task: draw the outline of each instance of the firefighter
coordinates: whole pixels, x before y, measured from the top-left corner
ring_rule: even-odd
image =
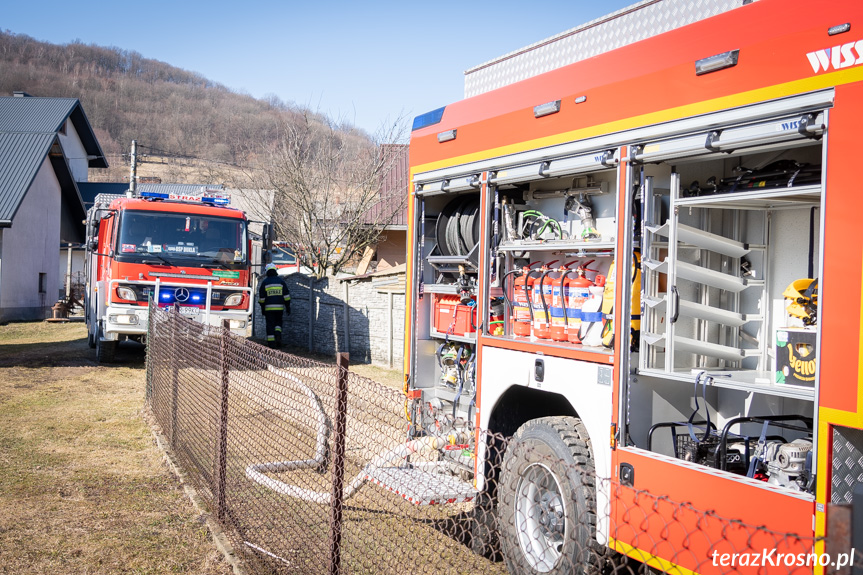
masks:
[[[266,322],[267,346],[273,348],[281,347],[282,341],[282,326],[283,312],[290,316],[290,296],[287,284],[278,274],[276,266],[272,263],[268,263],[265,268],[267,277],[259,284],[259,303]]]

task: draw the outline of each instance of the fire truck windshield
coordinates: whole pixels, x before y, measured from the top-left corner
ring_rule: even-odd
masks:
[[[216,263],[232,267],[243,264],[246,260],[246,231],[245,222],[239,219],[178,213],[130,210],[123,214],[120,222],[115,253],[118,260],[137,262],[153,259],[176,265],[190,265]]]

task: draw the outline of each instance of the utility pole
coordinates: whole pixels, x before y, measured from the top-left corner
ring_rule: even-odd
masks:
[[[130,183],[129,188],[127,192],[127,197],[135,197],[136,193],[136,173],[137,151],[137,140],[132,140],[131,151]]]

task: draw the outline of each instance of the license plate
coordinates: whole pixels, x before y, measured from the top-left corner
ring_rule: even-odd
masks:
[[[194,316],[199,314],[200,309],[196,307],[179,307],[179,314],[184,315]]]

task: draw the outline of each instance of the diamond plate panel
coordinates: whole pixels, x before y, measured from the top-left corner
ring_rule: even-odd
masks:
[[[863,430],[836,426],[833,430],[833,451],[831,497],[831,502],[850,504],[852,500],[852,492],[855,484],[863,481]]]
[[[546,72],[647,38],[727,11],[742,5],[742,0],[645,0],[562,33],[510,53],[465,71],[465,98],[475,96]]]

